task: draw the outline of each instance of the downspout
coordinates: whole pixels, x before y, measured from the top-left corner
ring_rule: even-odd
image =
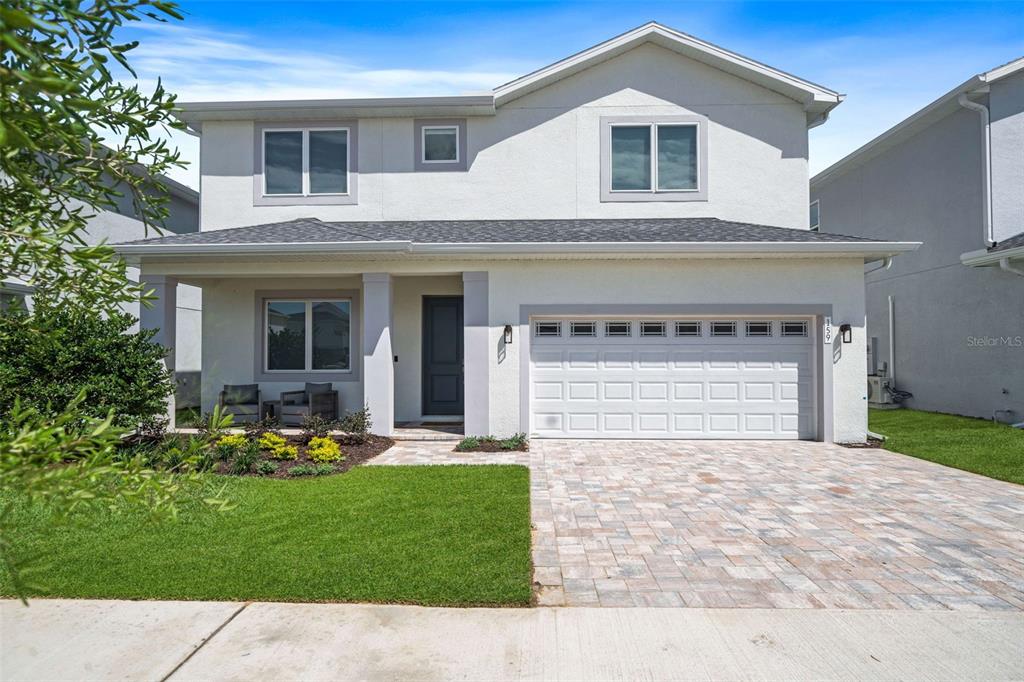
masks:
[[[1015,267],[1010,265],[1010,258],[1001,258],[999,261],[999,265],[1000,269],[1006,272],[1020,276],[1024,277],[1024,270]]]
[[[996,243],[993,232],[993,202],[991,180],[991,147],[990,114],[988,107],[982,104],[969,100],[966,93],[961,93],[958,98],[958,103],[965,108],[979,113],[982,130],[983,142],[982,146],[983,166],[983,183],[985,198],[985,207],[983,219],[984,223],[984,236],[986,248],[991,247]]]
[[[889,360],[888,375],[891,379],[893,385],[895,385],[895,349],[894,345],[895,341],[894,321],[895,317],[894,312],[894,297],[891,295],[888,296],[888,342]]]

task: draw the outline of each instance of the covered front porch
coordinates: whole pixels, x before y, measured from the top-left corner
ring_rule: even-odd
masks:
[[[338,417],[368,407],[374,434],[427,439],[488,433],[488,273],[483,271],[356,272],[312,273],[310,267],[284,268],[279,262],[264,275],[254,275],[255,268],[178,268],[168,263],[143,268],[142,279],[155,296],[151,306],[141,309],[141,327],[157,330],[154,341],[172,349],[178,342],[174,316],[176,284],[185,283],[203,289],[201,411],[210,412],[220,401],[225,386],[255,386],[250,409],[239,411],[238,422],[281,412],[281,394],[307,389],[307,384],[329,384]],[[167,416],[174,428],[175,405],[171,401]],[[173,353],[166,361],[173,370]]]

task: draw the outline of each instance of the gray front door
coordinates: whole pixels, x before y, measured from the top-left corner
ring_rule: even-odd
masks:
[[[463,298],[459,296],[423,297],[423,415],[462,415],[464,394],[463,377]]]

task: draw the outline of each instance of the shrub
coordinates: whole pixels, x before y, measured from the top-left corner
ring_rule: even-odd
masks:
[[[470,451],[474,450],[480,446],[481,442],[479,438],[471,436],[463,438],[454,448],[458,451]]]
[[[298,459],[299,454],[297,445],[283,445],[273,450],[271,455],[274,459],[285,460],[294,460]]]
[[[282,460],[289,459],[293,460],[298,458],[298,447],[293,445],[288,445],[286,439],[280,434],[268,431],[261,436],[257,442],[258,448],[269,451],[271,458]]]
[[[277,472],[278,466],[276,463],[268,460],[260,460],[255,466],[255,472],[260,475],[271,475]]]
[[[22,409],[32,409],[44,416],[58,414],[83,390],[86,398],[77,406],[82,417],[105,419],[113,409],[115,426],[134,428],[142,421],[164,414],[167,399],[174,391],[173,378],[161,363],[168,350],[150,341],[156,331],[129,332],[137,320],[130,315],[121,313],[103,316],[71,298],[53,302],[37,297],[33,312],[13,311],[0,317],[0,414],[9,414],[18,399]]]
[[[503,450],[518,450],[526,448],[528,441],[525,433],[518,433],[510,437],[499,441],[499,447]]]
[[[198,428],[201,436],[211,440],[222,434],[233,425],[234,416],[229,412],[222,412],[220,405],[215,405],[212,412],[204,414],[201,422]]]
[[[268,450],[272,452],[277,449],[286,445],[286,440],[281,434],[272,432],[266,432],[259,436],[257,441],[261,449]]]
[[[371,414],[369,408],[364,406],[362,409],[349,413],[339,422],[338,426],[340,430],[346,433],[351,441],[359,443],[365,442],[368,438],[371,432],[372,422]]]
[[[244,447],[238,450],[231,461],[230,470],[231,474],[240,475],[250,473],[253,469],[260,457],[260,450],[258,444],[254,442],[247,442]]]
[[[307,456],[312,460],[316,462],[332,462],[344,459],[341,449],[337,442],[329,438],[323,437],[316,437],[311,439],[307,448]]]
[[[302,431],[301,436],[303,443],[308,443],[315,438],[327,438],[331,431],[338,428],[338,422],[325,419],[318,415],[313,415],[309,416],[304,416],[301,423]]]
[[[269,433],[281,436],[280,431],[278,429],[279,423],[277,417],[266,417],[258,421],[244,423],[244,429],[246,437],[251,440],[258,440],[264,435]]]
[[[216,442],[217,459],[221,461],[227,461],[237,454],[239,450],[245,447],[247,443],[244,435],[238,434],[222,435]]]
[[[289,475],[294,476],[319,476],[329,474],[334,472],[334,466],[329,464],[299,464],[289,469]]]

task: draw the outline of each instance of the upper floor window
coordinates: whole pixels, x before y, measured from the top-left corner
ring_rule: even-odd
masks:
[[[820,204],[818,199],[810,203],[809,212],[809,226],[811,231],[819,231],[820,227]]]
[[[611,153],[612,191],[685,191],[698,189],[697,166],[697,124],[654,124],[641,126],[625,125],[612,125],[611,130]]]
[[[459,159],[459,128],[455,126],[425,126],[421,128],[422,140],[422,163],[457,163]]]
[[[348,190],[348,129],[293,130],[264,130],[264,171],[266,195],[293,195],[306,196],[316,194],[346,194]]]
[[[417,172],[443,172],[464,171],[468,169],[467,158],[467,131],[465,119],[416,119],[414,123],[414,167]]]
[[[682,201],[707,200],[706,118],[687,114],[682,116],[632,117],[614,117],[602,118],[601,171],[602,201]]]

